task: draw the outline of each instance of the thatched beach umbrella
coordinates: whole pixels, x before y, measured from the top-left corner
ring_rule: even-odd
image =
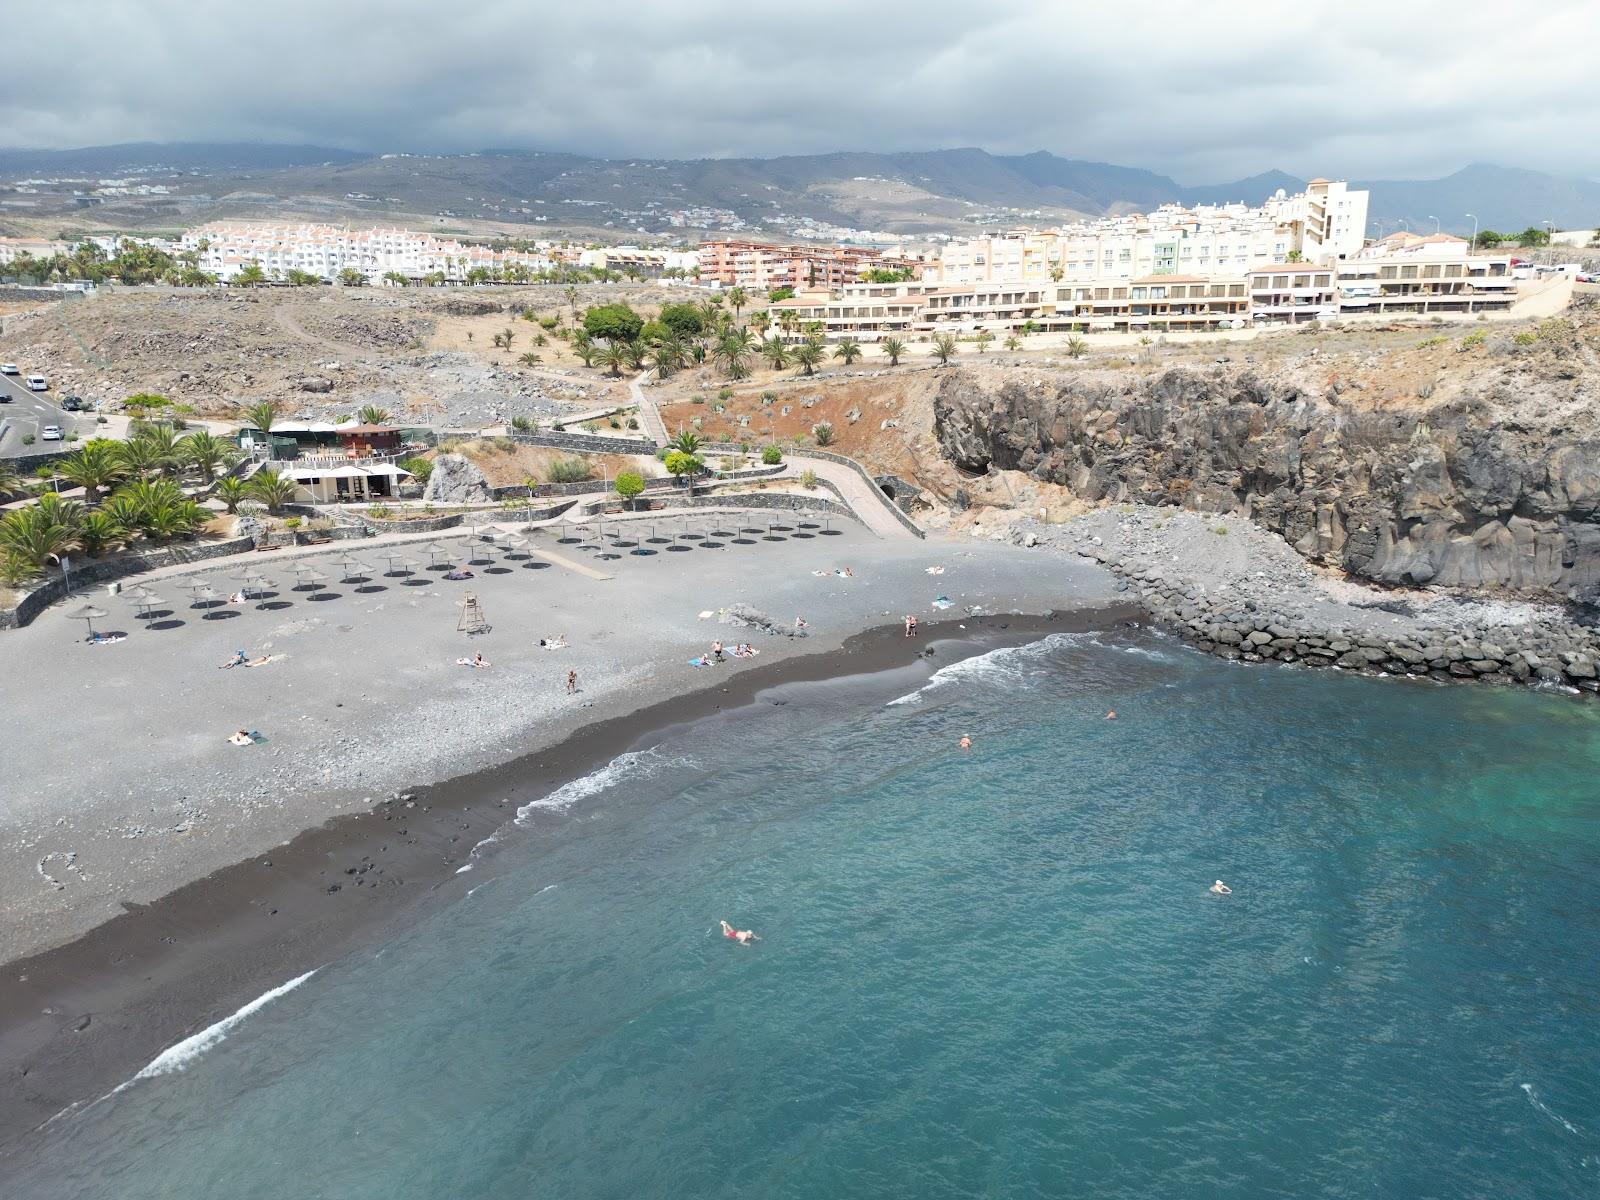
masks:
[[[358,561],[351,556],[341,560],[342,573],[341,582],[347,582],[355,578],[369,578],[372,571],[371,567]]]
[[[300,565],[295,568],[294,572],[297,579],[296,587],[309,587],[314,591],[320,588],[328,579],[327,574],[314,567],[307,565]]]
[[[86,604],[65,615],[72,619],[84,619],[88,626],[88,641],[94,638],[93,620],[105,618],[109,615],[108,611],[91,604]]]
[[[430,567],[438,564],[441,559],[448,563],[451,558],[451,549],[437,540],[428,543],[422,548],[430,557]]]
[[[140,588],[135,591],[132,597],[135,607],[135,612],[137,617],[148,620],[153,616],[153,611],[165,602],[163,598],[147,589]]]

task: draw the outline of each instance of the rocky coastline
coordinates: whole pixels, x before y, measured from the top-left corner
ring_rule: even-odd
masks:
[[[1600,694],[1600,633],[1570,609],[1548,604],[1429,591],[1381,590],[1312,570],[1275,535],[1235,518],[1148,508],[1098,512],[1057,527],[1021,522],[1010,534],[1020,544],[1051,547],[1088,557],[1107,569],[1153,621],[1203,651],[1236,661],[1285,663],[1454,682],[1484,682],[1574,689],[1589,695]],[[1233,555],[1206,554],[1231,538]],[[1242,556],[1244,570],[1231,560]]]

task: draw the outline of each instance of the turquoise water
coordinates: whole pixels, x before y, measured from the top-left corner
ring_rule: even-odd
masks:
[[[54,1129],[48,1165],[13,1183],[15,1196],[144,1198],[725,1197],[1553,1197],[1600,1193],[1600,890],[1599,709],[1560,698],[1228,665],[1163,641],[1067,635],[947,668],[931,685],[881,679],[787,688],[772,702],[687,730],[546,803],[561,819],[510,833],[459,887],[478,886],[382,947],[326,966],[195,1052]],[[717,936],[720,917],[762,935],[750,950]]]

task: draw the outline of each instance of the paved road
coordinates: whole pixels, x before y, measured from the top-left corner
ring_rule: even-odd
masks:
[[[77,429],[81,437],[87,437],[94,424],[94,415],[90,413],[66,413],[56,405],[60,397],[54,389],[44,393],[29,392],[23,382],[24,376],[0,375],[0,390],[10,402],[0,404],[0,421],[9,421],[9,429],[0,441],[0,457],[11,457],[50,449],[56,444],[39,441],[38,436],[44,425],[57,424],[66,432]],[[24,445],[22,438],[30,433],[36,439],[32,445]]]

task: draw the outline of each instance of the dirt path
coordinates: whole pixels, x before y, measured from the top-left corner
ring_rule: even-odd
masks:
[[[374,354],[373,350],[350,345],[315,336],[304,329],[287,309],[280,305],[273,309],[274,320],[283,331],[299,341],[322,348],[342,358],[361,359]]]

